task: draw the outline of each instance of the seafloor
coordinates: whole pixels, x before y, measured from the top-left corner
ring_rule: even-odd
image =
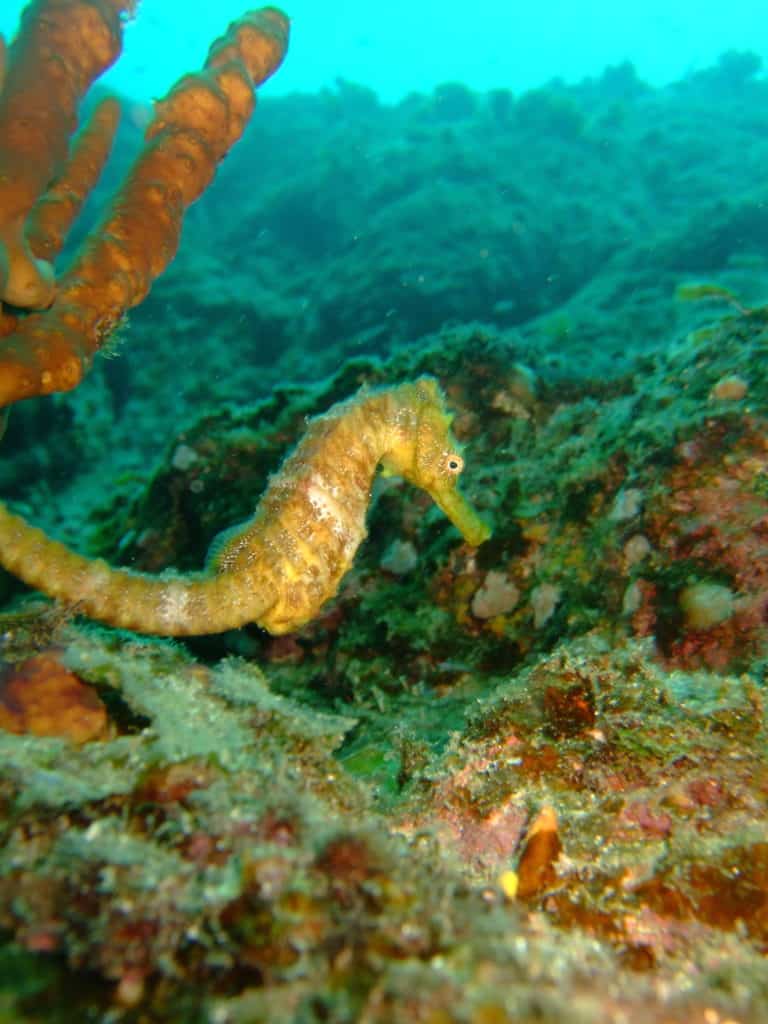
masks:
[[[255,628],[175,644],[98,627],[41,600],[4,575],[0,691],[0,1021],[352,1024],[755,1024],[768,1020],[768,767],[765,754],[768,587],[768,120],[768,85],[751,55],[727,54],[717,66],[660,91],[645,87],[625,65],[578,86],[477,95],[455,84],[388,108],[349,82],[321,95],[266,100],[212,189],[191,213],[178,259],[77,392],[16,406],[4,442],[0,492],[32,520],[85,552],[148,571],[199,567],[212,536],[249,513],[269,474],[302,433],[305,419],[358,388],[433,373],[446,389],[466,456],[465,492],[493,526],[493,539],[471,550],[423,494],[389,478],[377,485],[366,542],[338,597],[299,634],[274,639]],[[131,109],[117,163],[136,145],[144,111]]]

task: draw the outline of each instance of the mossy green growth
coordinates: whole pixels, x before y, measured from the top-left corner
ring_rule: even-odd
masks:
[[[56,964],[49,961],[42,961],[13,942],[0,945],[0,1024],[19,1020],[17,1016],[12,1015],[18,1011],[13,1007],[16,1001],[32,996],[41,991],[54,980],[57,974]]]
[[[254,666],[230,659],[209,670],[197,665],[183,649],[165,641],[128,642],[121,636],[93,629],[69,631],[64,658],[67,667],[88,683],[117,695],[132,712],[150,723],[139,732],[81,746],[62,740],[0,733],[0,774],[16,783],[16,806],[44,805],[52,807],[72,806],[131,792],[145,774],[158,766],[187,761],[213,762],[227,772],[250,772],[266,778],[278,769],[295,745],[302,751],[310,749],[316,763],[326,759],[329,769],[333,767],[332,753],[356,720],[305,709],[287,699],[271,693],[262,673]]]

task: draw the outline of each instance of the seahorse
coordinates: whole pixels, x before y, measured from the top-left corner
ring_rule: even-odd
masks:
[[[451,430],[451,417],[436,379],[423,376],[416,381],[377,390],[365,390],[310,421],[305,436],[272,477],[251,519],[219,534],[212,544],[203,570],[196,573],[151,575],[109,565],[102,559],[91,559],[72,551],[0,504],[0,564],[28,584],[59,600],[75,605],[77,612],[107,624],[143,633],[172,636],[216,633],[254,622],[274,635],[294,631],[314,618],[327,600],[334,596],[366,533],[365,519],[377,466],[425,490],[471,546],[479,545],[491,535],[488,527],[459,492],[457,484],[464,462]]]

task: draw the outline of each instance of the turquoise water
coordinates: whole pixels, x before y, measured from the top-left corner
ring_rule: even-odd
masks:
[[[610,2],[575,3],[561,0],[519,6],[506,0],[478,0],[470,6],[429,0],[418,4],[400,0],[381,5],[342,0],[330,6],[309,0],[297,0],[285,6],[294,23],[290,55],[280,75],[264,90],[274,94],[320,89],[340,77],[373,87],[384,99],[395,100],[412,90],[428,90],[442,81],[459,80],[474,88],[531,88],[559,75],[571,82],[627,59],[634,62],[641,78],[659,85],[712,63],[722,51],[733,47],[768,53],[768,19],[764,3],[754,0],[736,0],[730,4],[683,2],[672,4],[659,0],[618,5]],[[242,0],[189,4],[144,0],[128,33],[124,58],[109,78],[114,86],[143,100],[162,93],[177,76],[201,63],[210,40],[248,6]],[[6,0],[0,10],[0,31],[10,35],[23,4],[20,0]]]

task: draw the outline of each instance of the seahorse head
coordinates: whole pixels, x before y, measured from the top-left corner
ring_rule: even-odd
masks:
[[[459,447],[451,431],[452,416],[447,409],[442,392],[435,378],[423,377],[397,389],[397,400],[402,403],[398,411],[398,428],[393,433],[392,446],[382,458],[384,471],[399,475],[427,492],[470,544],[477,545],[488,539],[491,531],[461,494],[458,488],[458,480],[464,466],[464,461]]]

